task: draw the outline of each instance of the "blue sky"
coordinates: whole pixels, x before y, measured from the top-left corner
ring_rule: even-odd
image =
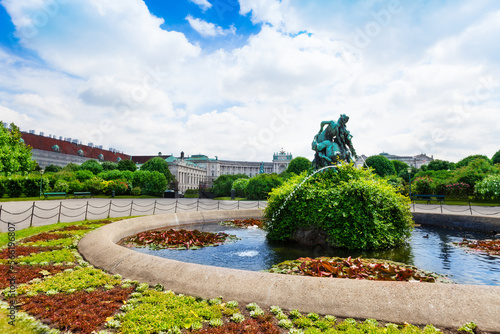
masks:
[[[446,1],[361,0],[357,1],[296,0],[109,0],[0,0],[0,119],[4,122],[14,122],[26,131],[31,129],[53,135],[76,138],[83,142],[116,148],[130,154],[178,153],[183,150],[188,155],[201,153],[225,159],[270,161],[273,153],[282,148],[296,156],[313,157],[310,144],[322,120],[337,119],[343,112],[351,116],[348,124],[357,152],[368,156],[384,152],[402,155],[428,154],[441,159],[456,161],[470,154],[492,155],[500,149],[500,65],[500,3],[494,0]]]

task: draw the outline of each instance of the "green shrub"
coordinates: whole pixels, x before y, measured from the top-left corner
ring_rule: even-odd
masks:
[[[2,176],[0,176],[0,198],[1,198],[5,195],[6,191],[6,177]]]
[[[29,175],[24,177],[22,181],[22,184],[23,192],[26,196],[31,197],[39,196],[40,195],[40,191],[45,192],[49,185],[49,184],[48,180],[44,180],[42,185],[42,189],[40,189],[40,183],[41,175],[39,174],[31,174]]]
[[[79,181],[78,180],[74,180],[74,181],[69,182],[69,192],[73,193],[76,192],[84,191],[84,184],[83,184]]]
[[[95,160],[91,159],[92,160],[88,160],[81,164],[79,168],[81,170],[86,170],[91,171],[94,175],[98,175],[99,173],[103,171],[103,168],[99,162]]]
[[[104,184],[102,179],[96,176],[95,176],[90,179],[85,181],[84,184],[84,188],[85,190],[90,192],[95,195],[97,195],[104,194],[105,188],[106,185]]]
[[[134,196],[140,196],[141,194],[141,188],[139,187],[135,187],[131,189],[131,195]]]
[[[249,180],[248,178],[241,178],[236,180],[235,180],[232,185],[232,188],[233,190],[234,188],[236,197],[242,197],[242,198],[246,197],[246,187],[248,186]]]
[[[56,182],[53,190],[56,192],[64,192],[69,193],[70,189],[69,183],[67,181],[60,179],[56,181]]]
[[[497,200],[500,199],[500,175],[490,175],[485,178],[481,181],[476,184],[475,189],[476,196],[483,199],[489,199],[487,200],[493,199]]]
[[[297,174],[297,175],[312,168],[312,164],[310,160],[304,157],[296,157],[291,160],[287,168],[286,172],[291,173]]]
[[[122,180],[111,180],[113,181],[109,181],[108,188],[111,191],[115,191],[115,194],[118,195],[123,195],[127,194],[129,188],[127,184],[127,183]]]
[[[328,242],[335,247],[339,247],[351,249],[376,249],[392,247],[402,244],[410,235],[412,228],[412,218],[408,198],[396,192],[394,188],[382,179],[375,178],[371,171],[364,169],[358,169],[350,164],[342,164],[337,167],[337,172],[331,169],[315,175],[296,190],[297,186],[306,177],[305,173],[292,178],[271,192],[265,212],[267,237],[272,240],[289,240],[299,228],[308,229],[315,229],[324,231],[328,237]],[[285,200],[292,191],[296,192],[285,203]]]
[[[44,172],[46,173],[50,172],[54,173],[58,172],[62,170],[62,167],[60,166],[55,165],[51,164],[52,165],[48,165],[45,169]]]
[[[238,179],[244,178],[246,179],[250,178],[247,175],[243,174],[237,174],[235,175],[222,175],[217,178],[214,182],[213,186],[213,190],[216,196],[219,197],[225,197],[230,196],[230,192],[232,187],[233,182]]]
[[[89,170],[79,170],[75,172],[75,176],[78,181],[83,182],[93,177],[95,175]]]
[[[385,157],[381,155],[375,155],[377,156],[372,156],[366,159],[365,164],[369,167],[373,168],[375,173],[380,176],[383,177],[387,175],[392,175],[396,174],[396,170],[393,163],[388,159]]]
[[[63,169],[59,172],[53,174],[55,179],[54,180],[54,185],[56,180],[61,179],[69,182],[75,180],[76,180],[76,172],[67,171]]]
[[[120,160],[118,163],[118,169],[122,171],[128,171],[135,172],[137,169],[137,167],[135,163],[131,160]]]
[[[20,197],[23,191],[22,181],[22,177],[20,176],[14,175],[16,176],[11,176],[7,178],[6,179],[5,186],[7,195],[12,198]]]
[[[103,171],[115,170],[118,169],[118,164],[114,162],[106,161],[105,161],[100,165],[103,167]]]
[[[104,171],[98,174],[98,176],[104,180],[116,180],[122,178],[122,176],[123,172],[119,170],[107,170],[109,171]]]
[[[427,177],[417,177],[412,182],[412,193],[415,194],[433,194],[432,181],[433,181],[431,178]]]
[[[280,186],[283,182],[281,178],[276,174],[260,174],[250,179],[246,188],[246,198],[254,200],[267,199],[271,191],[275,188]]]

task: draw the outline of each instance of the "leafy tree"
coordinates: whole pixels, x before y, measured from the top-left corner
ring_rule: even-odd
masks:
[[[87,170],[79,170],[75,172],[76,179],[81,182],[82,182],[89,179],[93,177],[94,175],[91,171]]]
[[[398,175],[403,170],[408,168],[409,167],[408,164],[404,163],[404,162],[397,160],[392,160],[391,162],[394,166],[395,170],[395,174]]]
[[[94,175],[98,175],[99,173],[103,171],[103,168],[99,162],[95,160],[91,159],[84,162],[84,163],[80,165],[80,170],[86,170],[91,171]]]
[[[31,147],[25,145],[21,137],[21,133],[18,127],[14,123],[10,123],[10,130],[9,130],[0,125],[0,175],[10,175],[14,173],[21,173],[26,174],[34,169],[36,162],[31,160]]]
[[[120,160],[118,163],[118,169],[122,171],[126,171],[126,170],[134,172],[137,170],[137,167],[135,163],[131,160]]]
[[[499,164],[500,162],[500,150],[496,152],[493,156],[491,160],[493,164]]]
[[[69,163],[69,164],[63,167],[63,169],[64,171],[75,172],[80,169],[80,165],[78,165],[74,163]]]
[[[247,175],[243,174],[237,174],[233,175],[225,174],[227,175],[223,175],[219,176],[216,180],[214,180],[213,186],[213,190],[216,196],[219,197],[223,197],[230,196],[230,192],[234,181],[242,178],[246,179],[250,178]]]
[[[267,199],[271,191],[275,188],[280,186],[284,181],[276,174],[260,174],[250,179],[248,184],[246,188],[246,194],[248,199],[257,200],[263,199]]]
[[[483,155],[471,155],[461,160],[457,163],[456,163],[455,167],[458,168],[467,166],[472,162],[479,159],[482,160],[484,160],[491,164],[491,160],[487,157]]]
[[[102,178],[104,180],[116,180],[122,178],[123,172],[119,170],[110,170],[108,171],[104,171],[100,173],[99,174],[98,176]]]
[[[373,168],[375,173],[380,176],[383,177],[387,175],[394,175],[396,172],[394,165],[392,164],[390,160],[385,157],[381,155],[375,155],[377,156],[372,156],[366,159],[365,164],[369,167]]]
[[[155,171],[159,172],[165,176],[168,184],[169,183],[174,179],[174,178],[169,169],[168,163],[163,158],[159,157],[155,157],[149,160],[141,166],[141,170],[146,171]]]
[[[102,166],[104,171],[114,170],[118,169],[118,164],[114,162],[109,161],[105,161],[100,165]]]
[[[302,172],[310,169],[311,167],[311,161],[304,157],[296,157],[291,160],[286,172],[298,174],[302,173]]]
[[[51,164],[46,167],[44,172],[49,172],[56,173],[62,170],[63,168],[60,166],[55,165]]]
[[[148,194],[161,197],[167,188],[168,184],[167,180],[164,174],[157,171],[146,171],[141,169],[132,174],[134,174],[133,188],[140,187],[142,194]]]
[[[455,168],[455,164],[451,162],[443,160],[437,159],[436,159],[432,161],[427,165],[427,169],[430,170],[436,171],[443,170],[452,170]]]
[[[238,197],[245,197],[246,195],[246,188],[249,182],[249,179],[247,178],[241,178],[236,180],[235,180],[232,185],[232,189],[235,189],[235,195]]]

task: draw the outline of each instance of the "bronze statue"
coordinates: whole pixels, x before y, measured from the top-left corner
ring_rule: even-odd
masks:
[[[312,149],[316,152],[313,162],[314,168],[319,169],[323,167],[338,163],[340,161],[353,162],[356,157],[356,153],[351,141],[352,136],[346,127],[346,123],[350,118],[344,114],[341,114],[337,122],[333,121],[322,121],[320,127],[320,131],[316,134],[312,143]]]

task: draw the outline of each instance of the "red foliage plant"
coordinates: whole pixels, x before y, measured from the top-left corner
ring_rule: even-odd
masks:
[[[7,259],[11,258],[24,256],[28,256],[33,253],[38,253],[50,251],[55,250],[62,249],[62,247],[55,246],[47,247],[25,246],[16,246],[12,248],[6,248],[0,251],[0,259]]]
[[[57,240],[71,237],[71,235],[65,234],[57,234],[45,232],[43,233],[37,234],[30,237],[24,239],[19,242],[22,243],[35,242],[40,241]]]
[[[175,248],[184,247],[188,249],[194,246],[199,247],[210,246],[217,246],[224,243],[230,235],[222,232],[218,233],[203,232],[196,230],[180,230],[168,229],[170,230],[152,231],[146,231],[125,239],[121,244],[125,246],[140,247],[148,246],[151,248]]]
[[[200,334],[280,334],[281,332],[280,328],[265,318],[259,318],[255,319],[247,319],[240,323],[229,323],[225,325],[220,327],[210,328],[206,328],[196,332]]]
[[[0,289],[3,289],[9,286],[14,281],[16,285],[19,284],[26,283],[30,281],[35,278],[42,278],[46,276],[55,274],[70,268],[73,268],[73,266],[69,266],[35,265],[17,265],[11,268],[8,264],[0,264]]]
[[[56,231],[66,231],[83,230],[89,230],[90,228],[86,226],[78,225],[70,225],[72,226],[67,226],[61,229],[55,230]]]
[[[57,328],[62,331],[72,331],[82,333],[91,333],[100,329],[104,324],[107,318],[113,315],[125,302],[134,288],[123,289],[119,286],[111,290],[96,290],[92,292],[80,291],[70,294],[62,293],[50,296],[44,294],[40,294],[33,297],[20,296],[19,298],[21,309],[35,316],[40,317],[43,322]]]
[[[463,241],[457,244],[460,246],[469,248],[477,251],[486,253],[490,255],[493,255],[500,256],[500,239],[498,240],[471,240],[463,239]]]
[[[258,228],[262,228],[263,226],[263,222],[262,220],[254,219],[249,219],[241,220],[238,219],[230,221],[231,225],[233,225],[236,227],[247,228],[251,226],[257,226]]]

